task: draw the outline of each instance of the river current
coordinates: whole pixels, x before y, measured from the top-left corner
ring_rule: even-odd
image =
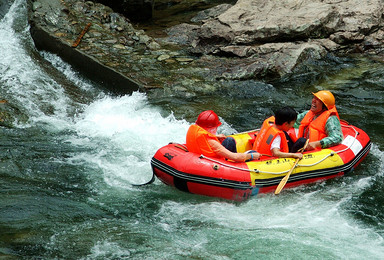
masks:
[[[0,100],[0,116],[0,258],[9,259],[384,259],[384,253],[384,175],[384,118],[384,65],[381,57],[356,57],[332,58],[325,64],[314,63],[308,72],[272,83],[250,81],[226,82],[221,91],[191,96],[181,93],[164,94],[136,92],[121,96],[111,94],[85,78],[53,54],[36,51],[29,33],[25,0],[17,0],[6,10],[0,9]],[[169,142],[184,142],[187,129],[201,110],[214,109],[224,122],[219,131],[229,133],[256,128],[280,105],[292,105],[298,112],[309,108],[312,92],[320,89],[330,89],[336,96],[338,109],[342,118],[365,130],[371,138],[374,146],[367,158],[356,170],[341,178],[284,191],[278,196],[267,194],[239,203],[184,193],[157,181],[150,185],[138,188],[132,185],[147,182],[152,176],[150,161],[156,150]]]

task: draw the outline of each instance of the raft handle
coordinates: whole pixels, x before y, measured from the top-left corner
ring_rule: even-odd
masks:
[[[183,145],[176,143],[171,142],[171,143],[168,144],[173,144],[175,147],[180,149],[186,152],[190,152],[189,151],[185,145]]]

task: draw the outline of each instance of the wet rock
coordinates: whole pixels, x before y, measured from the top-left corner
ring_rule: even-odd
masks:
[[[46,50],[58,54],[65,60],[94,80],[104,84],[108,83],[108,88],[119,93],[126,93],[138,89],[158,88],[161,84],[161,77],[156,77],[165,69],[157,67],[155,55],[150,54],[152,50],[160,49],[162,47],[154,39],[145,34],[144,30],[135,30],[127,18],[115,12],[110,8],[100,4],[89,1],[67,0],[41,0],[35,1],[29,0],[30,11],[29,18],[31,26],[31,34],[37,48]],[[71,48],[72,45],[88,23],[92,24],[83,36],[77,48]],[[158,79],[158,81],[144,79],[143,75],[152,74],[148,71],[153,71],[153,77]]]
[[[166,54],[164,54],[160,55],[157,59],[158,61],[162,61],[166,60],[170,58],[170,56]]]
[[[195,60],[191,58],[180,57],[175,59],[179,62],[191,62]]]
[[[153,38],[144,31],[135,29],[131,22],[117,10],[92,1],[72,0],[28,0],[30,11],[31,34],[38,48],[47,50],[58,54],[91,78],[123,93],[129,89],[141,89],[146,90],[157,88],[171,89],[180,93],[214,91],[224,80],[269,80],[308,69],[307,64],[316,60],[325,60],[331,53],[336,55],[352,52],[382,52],[384,38],[382,17],[383,9],[381,0],[292,0],[282,1],[240,0],[234,5],[220,5],[202,12],[192,19],[192,23],[183,23],[166,30],[168,36],[164,38]],[[77,48],[70,47],[88,23],[92,24],[81,40]],[[175,4],[183,1],[177,0]]]
[[[211,18],[214,18],[220,15],[226,11],[231,7],[234,5],[228,4],[222,4],[215,7],[204,10],[200,12],[194,17],[191,20],[191,22],[198,23],[203,22]]]
[[[261,78],[265,75],[279,77],[305,66],[307,59],[323,59],[329,52],[336,55],[356,51],[356,49],[383,51],[379,43],[384,39],[382,35],[375,32],[384,25],[381,15],[384,11],[381,0],[304,0],[289,0],[281,2],[257,0],[239,0],[235,5],[223,7],[221,15],[217,13],[218,7],[211,9],[213,14],[209,16],[210,10],[199,13],[192,21],[201,23],[201,25],[191,25],[185,24],[174,26],[167,31],[168,36],[164,41],[185,45],[191,53],[198,55],[211,55],[244,59],[244,66],[237,62],[233,62],[234,67],[229,67],[225,74],[225,78]]]
[[[42,6],[41,2],[34,2],[33,5],[32,9],[33,7],[33,11],[35,11],[41,8]]]
[[[190,24],[183,23],[183,24],[178,25],[174,26],[168,30],[167,31],[168,36],[166,39],[166,41],[176,44],[185,45],[189,45],[198,37],[197,33],[198,35],[199,26]]]
[[[291,0],[284,1],[283,3],[271,1],[255,0],[239,0],[235,5],[214,19],[207,20],[200,28],[198,40],[205,41],[221,39],[220,44],[235,45],[240,45],[271,42],[293,41],[317,38],[328,38],[331,34],[344,32],[347,33],[359,33],[365,35],[381,24],[381,14],[383,10],[382,4],[380,0],[345,0],[337,1],[311,0],[305,0],[301,1]]]

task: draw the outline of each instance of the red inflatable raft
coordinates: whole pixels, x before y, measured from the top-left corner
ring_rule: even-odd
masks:
[[[186,192],[238,201],[244,200],[259,193],[273,192],[282,179],[294,165],[295,159],[291,158],[271,158],[241,163],[236,163],[224,160],[210,158],[187,151],[186,145],[171,143],[157,150],[151,161],[152,168],[155,175],[164,183]],[[342,143],[333,147],[306,152],[291,174],[285,187],[286,188],[328,179],[343,175],[354,169],[367,155],[371,147],[370,139],[366,133],[357,127],[342,122],[342,127],[344,138]],[[238,152],[243,152],[251,149],[257,131],[230,135],[236,139]]]

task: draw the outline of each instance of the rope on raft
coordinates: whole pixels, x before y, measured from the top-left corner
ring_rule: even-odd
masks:
[[[259,173],[259,172],[256,168],[255,170],[247,169],[242,168],[227,164],[224,163],[220,161],[215,160],[211,158],[207,157],[203,155],[200,155],[199,159],[200,158],[205,159],[219,164],[225,166],[229,168],[233,168],[234,169],[248,172],[252,172]]]
[[[215,160],[211,158],[201,155],[200,158],[206,159],[210,161],[214,162],[227,167],[239,170],[248,172],[261,173],[280,175],[288,172],[289,170],[284,171],[280,172],[273,172],[261,171],[257,169],[251,170],[253,169],[246,169],[227,164],[220,161]],[[341,153],[349,149],[354,143],[358,134],[357,130],[352,126],[341,125],[343,126],[341,127],[347,127],[352,128],[355,132],[355,137],[352,143],[346,148],[342,150],[335,152],[333,151],[331,152],[323,158],[319,160],[319,161],[312,164],[305,164],[307,165],[301,164],[296,165],[300,167],[310,167],[318,164],[322,162],[327,159],[327,158],[335,155],[336,154]]]

